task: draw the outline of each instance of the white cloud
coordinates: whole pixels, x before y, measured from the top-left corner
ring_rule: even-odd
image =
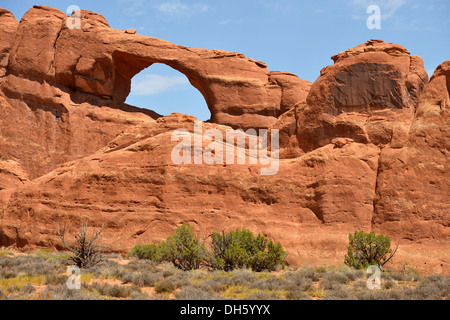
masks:
[[[143,96],[154,95],[164,92],[168,91],[184,89],[182,88],[190,84],[187,78],[183,76],[167,76],[152,74],[149,75],[139,76],[133,80],[132,90],[132,94]]]
[[[156,5],[156,9],[161,13],[172,16],[190,16],[199,13],[204,13],[210,11],[210,6],[204,3],[200,3],[188,4],[182,1],[178,0],[173,0],[173,1],[161,3]]]

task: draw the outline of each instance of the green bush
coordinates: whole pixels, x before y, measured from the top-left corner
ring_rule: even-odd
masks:
[[[198,238],[194,234],[191,228],[188,224],[183,224],[182,226],[178,227],[173,236],[169,237],[162,243],[158,247],[158,256],[161,261],[171,262],[179,269],[186,271],[194,270],[200,268],[208,258],[208,253],[204,245],[200,243]]]
[[[284,264],[285,259],[287,255],[280,243],[275,244],[264,237],[260,234],[255,238],[251,231],[243,229],[226,234],[224,233],[220,234],[216,232],[212,234],[212,243],[211,264],[214,269],[229,271],[236,269],[247,268],[257,272],[267,270],[271,271]]]
[[[387,262],[391,260],[396,253],[398,247],[393,251],[391,248],[391,241],[389,236],[377,235],[373,232],[369,233],[362,231],[358,231],[349,235],[349,245],[347,249],[347,253],[344,261],[346,265],[358,269],[366,269],[372,265],[376,265],[381,269]]]
[[[135,257],[139,259],[143,259],[150,260],[156,262],[157,262],[158,258],[158,246],[154,244],[149,244],[151,245],[137,245],[132,249],[128,255],[130,257]]]
[[[188,224],[184,224],[177,229],[173,236],[169,237],[163,242],[158,245],[139,245],[134,247],[128,255],[135,258],[150,260],[154,262],[171,262],[176,267],[184,271],[188,271],[198,269],[206,265],[210,266],[212,269],[228,271],[246,268],[258,272],[266,270],[272,271],[280,266],[284,266],[285,259],[287,255],[280,243],[276,244],[261,235],[254,237],[251,231],[245,229],[225,234],[212,233],[212,251],[209,253],[205,246],[201,244]]]

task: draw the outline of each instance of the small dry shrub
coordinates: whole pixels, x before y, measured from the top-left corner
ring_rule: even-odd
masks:
[[[192,286],[193,285],[189,285],[182,288],[181,287],[181,291],[176,293],[175,296],[177,300],[191,300],[195,301],[208,300],[222,300],[225,298],[223,297],[210,291],[206,291],[201,288]]]
[[[159,293],[170,293],[174,292],[177,288],[176,284],[171,280],[169,279],[164,279],[156,284],[155,289],[156,292]]]

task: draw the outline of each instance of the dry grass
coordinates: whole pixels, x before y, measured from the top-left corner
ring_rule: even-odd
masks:
[[[173,299],[184,300],[412,300],[448,300],[450,295],[450,276],[441,276],[437,275],[422,277],[415,271],[401,272],[385,272],[382,276],[382,289],[373,291],[368,289],[366,284],[368,275],[361,271],[354,270],[347,267],[333,268],[319,267],[315,268],[309,267],[290,269],[275,273],[257,273],[247,270],[236,270],[231,272],[199,270],[187,272],[182,272],[170,264],[157,265],[146,260],[128,260],[117,255],[105,255],[101,263],[94,268],[81,271],[81,290],[68,290],[66,283],[69,277],[66,273],[69,259],[66,253],[53,253],[43,250],[21,254],[12,250],[0,250],[0,299],[23,300],[169,300]]]

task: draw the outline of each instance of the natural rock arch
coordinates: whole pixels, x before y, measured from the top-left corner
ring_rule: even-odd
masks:
[[[179,72],[185,76],[193,87],[198,90],[203,97],[210,111],[215,102],[210,99],[211,93],[206,84],[202,79],[191,70],[186,70],[186,68],[182,68],[180,65],[173,61],[165,61],[162,59],[158,60],[150,58],[145,58],[124,52],[115,51],[112,55],[115,68],[114,69],[114,94],[112,98],[118,101],[125,102],[131,90],[131,82],[133,78],[144,70],[151,67],[156,64],[161,64],[171,68]]]
[[[131,78],[131,88],[130,92],[126,98],[125,104],[151,110],[160,116],[166,116],[175,113],[183,114],[192,116],[202,121],[209,121],[211,118],[211,112],[207,104],[204,94],[201,93],[184,74],[168,65],[167,64],[155,62],[148,67],[140,71]],[[125,90],[128,91],[128,82],[126,82]]]
[[[133,76],[153,63],[163,63],[177,70],[185,75],[194,87],[202,93],[212,114],[212,122],[228,125],[237,128],[267,128],[274,124],[281,113],[305,99],[312,83],[299,79],[296,75],[269,71],[266,64],[247,57],[240,53],[216,50],[189,48],[151,37],[127,33],[122,30],[112,29],[103,16],[85,10],[81,11],[81,29],[69,29],[66,22],[68,17],[60,10],[44,6],[34,6],[23,17],[17,31],[17,39],[14,43],[9,58],[8,71],[17,76],[31,76],[64,86],[108,100],[124,102],[129,93],[131,80]],[[36,53],[40,53],[40,59],[34,59]],[[25,40],[27,49],[23,50]],[[38,25],[40,32],[35,32]]]

